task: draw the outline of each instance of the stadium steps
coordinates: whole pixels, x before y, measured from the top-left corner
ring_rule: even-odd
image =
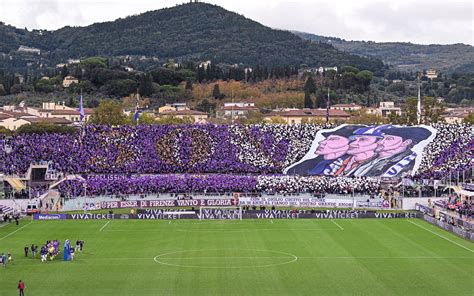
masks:
[[[5,177],[4,180],[5,181],[16,191],[21,191],[26,189],[26,187],[24,183],[18,178],[12,177]]]

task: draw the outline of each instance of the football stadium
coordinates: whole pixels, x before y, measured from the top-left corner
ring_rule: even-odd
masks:
[[[295,124],[216,125],[208,124],[103,126],[88,124],[72,133],[28,133],[0,136],[0,212],[2,219],[0,226],[0,295],[16,295],[19,280],[25,283],[28,295],[445,295],[474,295],[474,241],[472,215],[474,188],[474,126],[464,124],[439,124],[410,126],[346,124],[339,125]]]

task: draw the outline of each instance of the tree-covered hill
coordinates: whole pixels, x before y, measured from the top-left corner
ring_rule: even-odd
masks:
[[[345,53],[328,44],[305,41],[290,32],[272,29],[235,13],[226,10],[218,6],[202,3],[190,3],[128,17],[110,22],[98,23],[84,27],[67,27],[54,31],[36,31],[30,32],[0,24],[0,51],[7,53],[17,49],[21,45],[38,47],[53,61],[92,56],[112,56],[135,55],[153,56],[163,60],[172,58],[182,60],[212,60],[220,63],[269,66],[282,65],[338,66],[351,65],[376,72],[384,67],[381,61],[371,58],[366,58]]]
[[[466,44],[438,45],[439,44],[424,45],[402,42],[380,42],[382,43],[367,41],[347,41],[343,39],[330,37],[325,37],[308,33],[298,32],[292,32],[296,35],[304,39],[318,43],[323,43],[330,44],[341,50],[352,54],[379,59],[383,61],[387,64],[393,66],[399,70],[410,71],[415,71],[424,70],[432,68],[442,71],[448,72],[469,73],[474,73],[474,47]]]

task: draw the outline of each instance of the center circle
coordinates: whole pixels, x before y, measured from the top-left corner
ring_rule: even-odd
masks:
[[[154,261],[160,264],[175,267],[198,268],[220,268],[224,269],[239,268],[252,268],[273,267],[293,263],[297,261],[298,257],[290,253],[272,250],[246,249],[205,249],[201,250],[185,250],[166,253],[161,254],[154,257]]]

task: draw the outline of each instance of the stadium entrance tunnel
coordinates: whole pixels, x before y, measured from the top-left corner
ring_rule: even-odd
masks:
[[[297,261],[298,257],[293,254],[280,251],[270,250],[248,249],[207,249],[205,250],[187,250],[164,253],[154,257],[154,261],[162,265],[187,268],[220,268],[224,269],[235,268],[258,268],[279,266],[293,263]]]

